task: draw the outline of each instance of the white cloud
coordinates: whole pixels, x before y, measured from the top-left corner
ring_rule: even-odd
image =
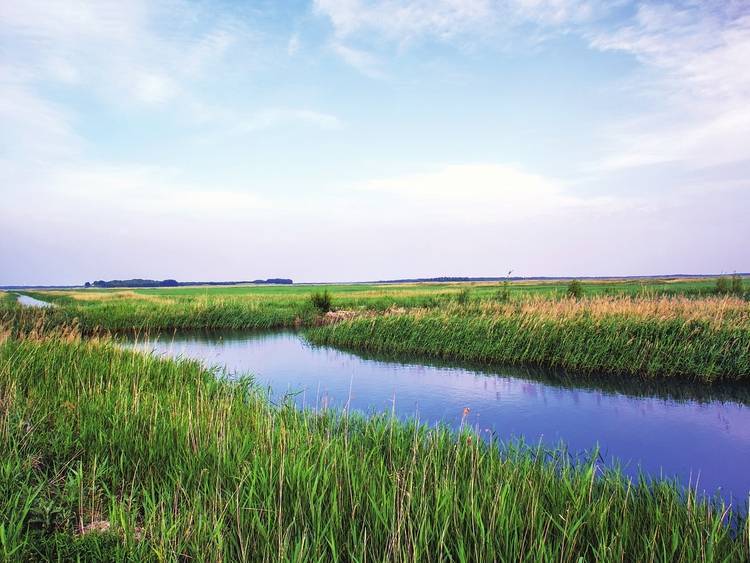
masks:
[[[429,172],[405,175],[391,178],[369,180],[356,185],[358,191],[387,197],[385,204],[394,202],[409,215],[429,213],[463,221],[478,222],[518,221],[550,213],[561,214],[588,209],[602,211],[617,205],[624,206],[625,202],[604,197],[584,197],[576,195],[561,181],[525,171],[517,166],[491,163],[444,165]]]
[[[178,93],[178,88],[175,82],[167,76],[161,75],[154,73],[144,73],[134,77],[133,89],[133,93],[136,99],[142,102],[150,104],[159,104],[174,98]]]
[[[606,2],[599,0],[389,0],[374,2],[363,0],[315,0],[315,11],[329,18],[337,36],[342,39],[363,32],[374,32],[399,43],[404,43],[426,37],[448,40],[460,36],[473,35],[487,35],[494,36],[526,23],[556,26],[586,22],[607,12],[622,2]]]
[[[630,53],[642,63],[644,71],[632,87],[651,99],[657,108],[633,121],[617,125],[609,129],[613,142],[610,155],[601,163],[604,169],[615,169],[667,162],[682,162],[691,167],[702,167],[750,159],[750,74],[746,70],[750,54],[750,15],[735,13],[731,3],[716,5],[710,2],[691,4],[681,7],[665,4],[640,6],[633,21],[614,30],[597,32],[591,36],[591,45],[597,49]]]
[[[0,68],[0,152],[9,165],[13,164],[19,168],[25,167],[30,171],[54,158],[66,158],[76,153],[81,143],[73,128],[73,120],[64,108],[39,96],[22,80],[13,80],[14,71],[11,67]]]
[[[315,0],[315,11],[329,19],[335,33],[330,45],[343,61],[370,77],[382,78],[387,75],[387,46],[395,45],[402,49],[419,40],[439,40],[460,45],[467,41],[480,41],[497,45],[515,38],[546,38],[557,33],[573,33],[588,41],[592,49],[631,54],[640,64],[640,71],[622,80],[643,108],[635,119],[619,119],[605,125],[605,155],[591,168],[608,171],[664,163],[682,162],[691,167],[706,167],[750,159],[750,73],[745,70],[750,59],[750,15],[740,2],[709,1],[701,2],[642,2],[586,0],[387,0],[379,2],[364,0]]]
[[[624,3],[623,0],[610,0],[606,2],[591,0],[514,0],[509,3],[513,12],[519,20],[525,20],[539,24],[556,26],[589,22],[605,14],[619,5]]]
[[[183,0],[83,1],[26,0],[0,3],[0,32],[7,40],[7,57],[27,70],[27,80],[34,85],[48,81],[79,87],[103,98],[108,102],[126,106],[142,103],[148,106],[178,97],[190,84],[216,72],[231,46],[253,44],[257,39],[255,34],[240,20]]]
[[[509,42],[514,39],[522,43],[534,43],[549,36],[600,18],[626,0],[384,0],[380,1],[358,0],[314,0],[314,11],[328,18],[334,30],[334,51],[346,62],[361,72],[375,78],[386,76],[374,52],[384,45],[395,45],[402,49],[413,43],[425,40],[433,40],[470,45],[485,42]],[[365,40],[369,50],[353,47],[358,40]]]
[[[96,2],[90,2],[83,0],[69,0],[63,3],[53,0],[27,0],[23,2],[3,2],[0,6],[0,24],[11,33],[25,37],[41,45],[63,42],[75,42],[96,37],[111,41],[132,38],[138,28],[142,26],[147,6],[146,2],[135,0],[128,2],[121,2],[117,0],[100,0]]]
[[[151,166],[127,165],[107,165],[88,162],[76,162],[49,168],[41,172],[34,182],[27,185],[25,191],[29,198],[45,202],[44,209],[69,222],[78,216],[83,220],[94,215],[99,218],[132,214],[132,219],[126,222],[135,224],[158,217],[174,216],[184,219],[210,216],[214,219],[249,218],[248,214],[269,208],[270,202],[253,191],[251,187],[243,189],[232,189],[219,185],[202,185],[184,177],[180,170]],[[17,213],[23,216],[25,205],[20,200]]]
[[[375,31],[400,41],[407,41],[422,35],[451,36],[482,23],[495,16],[496,12],[492,2],[488,0],[388,0],[380,2],[368,2],[361,0],[315,0],[315,7],[317,11],[328,16],[337,34],[343,37],[365,30]]]
[[[352,47],[337,41],[331,45],[334,52],[338,55],[348,64],[356,69],[363,74],[372,78],[381,78],[385,76],[378,58],[370,52]]]

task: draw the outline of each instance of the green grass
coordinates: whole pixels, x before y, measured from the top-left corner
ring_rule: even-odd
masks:
[[[312,305],[303,298],[292,300],[287,299],[189,298],[152,300],[127,297],[101,301],[79,301],[67,295],[53,293],[23,292],[27,295],[43,300],[55,303],[56,307],[44,310],[26,309],[22,315],[15,314],[18,319],[23,319],[27,328],[30,323],[42,322],[49,327],[76,325],[86,334],[91,334],[104,330],[118,333],[133,332],[152,332],[182,330],[244,329],[249,330],[293,327],[312,322],[317,313]]]
[[[366,316],[340,323],[322,326],[305,331],[307,338],[314,343],[380,354],[426,357],[486,364],[542,366],[560,368],[583,375],[592,374],[633,375],[648,378],[674,378],[710,383],[748,380],[750,376],[750,309],[741,302],[716,298],[700,301],[670,300],[646,301],[615,298],[590,301],[540,302],[502,306],[457,307],[409,312],[405,314]]]
[[[461,434],[402,423],[383,417],[371,419],[301,412],[291,407],[273,407],[245,380],[229,383],[194,363],[165,360],[119,349],[110,342],[47,337],[22,340],[7,338],[0,345],[0,548],[0,559],[268,561],[420,561],[746,561],[750,555],[748,521],[736,518],[731,529],[721,507],[681,494],[672,482],[630,483],[612,469],[602,473],[593,463],[572,464],[564,451],[547,452],[517,444],[501,447]],[[109,522],[109,532],[80,534],[89,523]]]
[[[503,282],[473,282],[469,283],[348,284],[319,284],[223,286],[196,286],[172,288],[142,288],[131,290],[93,288],[79,291],[84,295],[111,294],[126,291],[146,297],[151,296],[173,297],[177,298],[260,297],[275,299],[307,298],[312,293],[326,289],[345,304],[360,303],[389,299],[397,304],[409,304],[411,299],[422,297],[442,298],[456,294],[470,286],[474,299],[492,298],[504,286]],[[707,295],[713,293],[717,279],[669,278],[606,280],[584,280],[582,284],[584,295]],[[563,296],[566,292],[569,281],[541,281],[537,282],[510,282],[507,286],[512,296],[518,297],[539,296]],[[55,296],[56,291],[35,292]]]
[[[382,312],[392,308],[440,308],[459,300],[475,303],[485,301],[520,300],[547,297],[553,299],[564,297],[567,292],[567,282],[518,283],[426,283],[382,285],[370,284],[339,284],[323,285],[200,287],[140,289],[133,290],[23,291],[26,295],[58,304],[61,310],[48,312],[49,324],[70,324],[75,318],[84,332],[92,332],[97,328],[119,332],[124,331],[200,329],[263,329],[309,325],[315,321],[316,311],[310,305],[310,296],[324,290],[331,294],[333,308],[339,309]],[[653,298],[666,295],[684,295],[698,297],[712,294],[716,280],[635,280],[584,282],[581,289],[585,297],[626,295],[642,298]]]
[[[502,282],[454,283],[362,284],[291,285],[287,286],[204,286],[177,288],[150,288],[133,290],[137,294],[177,297],[193,296],[216,297],[223,296],[232,297],[261,296],[275,298],[292,298],[326,289],[347,304],[366,303],[371,301],[388,300],[397,305],[408,305],[413,298],[430,297],[439,300],[459,293],[467,287],[471,287],[473,298],[478,299],[494,297],[504,286]],[[697,296],[713,294],[716,286],[716,279],[639,279],[596,281],[592,280],[582,282],[584,295],[692,295]],[[566,294],[569,281],[544,281],[540,282],[510,282],[507,286],[511,295],[517,297],[540,296],[561,296]],[[112,291],[108,290],[85,290],[90,291]]]
[[[736,297],[705,297],[714,290],[715,280],[685,281],[644,284],[636,281],[583,283],[581,299],[566,299],[567,283],[519,284],[456,284],[359,285],[323,286],[331,297],[331,307],[357,313],[354,321],[316,328],[322,314],[310,298],[321,290],[321,286],[284,286],[145,289],[136,291],[105,290],[25,292],[29,296],[54,302],[57,306],[47,310],[20,309],[8,300],[0,301],[0,315],[25,332],[38,325],[48,328],[76,325],[87,336],[103,331],[147,333],[184,330],[244,330],[304,327],[313,342],[370,352],[463,361],[475,363],[555,367],[586,376],[610,374],[683,379],[706,383],[746,380],[750,372],[750,304]],[[565,311],[573,301],[576,311]]]

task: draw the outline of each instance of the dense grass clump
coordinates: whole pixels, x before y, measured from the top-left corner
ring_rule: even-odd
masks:
[[[717,278],[714,290],[717,294],[722,295],[733,294],[737,296],[744,296],[744,286],[742,277],[735,273],[731,277],[723,276]]]
[[[749,557],[747,523],[688,493],[686,498],[669,482],[629,484],[619,473],[599,470],[594,463],[573,464],[564,452],[545,452],[518,444],[500,448],[465,432],[459,435],[384,418],[367,419],[273,407],[245,380],[229,382],[191,362],[170,361],[123,350],[106,341],[81,341],[72,336],[6,339],[0,345],[0,554],[0,560],[81,559],[85,560],[318,561],[494,561],[744,561]]]
[[[705,299],[700,301],[680,299],[634,300],[627,298],[599,298],[586,300],[533,300],[511,304],[488,303],[472,308],[459,307],[428,311],[414,311],[398,314],[362,317],[346,322],[311,329],[305,334],[313,342],[381,354],[420,356],[483,363],[534,365],[556,367],[585,374],[591,373],[636,375],[646,377],[671,377],[706,382],[749,380],[750,374],[750,309],[745,302],[728,298]]]
[[[566,292],[568,297],[575,298],[581,298],[583,295],[583,287],[580,281],[575,278],[568,283]]]
[[[332,304],[332,298],[330,293],[327,289],[323,291],[313,292],[310,296],[310,300],[312,305],[318,312],[323,313],[327,313],[331,311],[333,307]]]

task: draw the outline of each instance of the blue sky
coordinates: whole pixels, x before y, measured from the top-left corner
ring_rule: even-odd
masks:
[[[750,71],[750,9],[744,1],[641,2],[581,0],[315,0],[311,2],[194,2],[181,0],[81,1],[28,0],[0,3],[0,284],[77,283],[93,279],[141,277],[207,280],[285,276],[301,281],[359,280],[444,275],[608,275],[750,271]]]

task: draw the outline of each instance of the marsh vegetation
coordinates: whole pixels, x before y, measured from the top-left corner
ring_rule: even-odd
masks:
[[[723,508],[700,499],[669,482],[629,482],[614,470],[600,468],[595,460],[575,462],[563,451],[481,441],[469,433],[399,422],[391,418],[302,412],[290,406],[272,407],[247,380],[225,381],[193,362],[165,360],[119,349],[107,340],[82,340],[71,332],[45,336],[5,337],[0,349],[0,446],[5,453],[0,467],[0,552],[5,559],[164,560],[419,560],[431,557],[456,561],[485,560],[576,561],[581,560],[740,561],[748,559],[748,524],[733,514],[729,522]]]
[[[314,342],[379,353],[402,354],[485,363],[558,367],[586,374],[593,373],[687,379],[707,383],[745,378],[750,374],[750,302],[742,291],[742,279],[681,280],[659,283],[611,282],[583,283],[577,280],[561,283],[424,284],[263,287],[187,288],[108,291],[104,290],[29,292],[25,294],[58,304],[53,310],[13,313],[13,322],[28,329],[38,322],[48,327],[77,325],[84,334],[189,330],[238,330],[310,327],[306,334]],[[320,316],[334,309],[340,312],[335,322],[316,329]]]
[[[290,403],[272,404],[247,377],[231,380],[194,362],[169,360],[120,349],[109,337],[121,333],[144,335],[164,331],[300,327],[310,341],[384,354],[523,365],[560,366],[589,379],[618,374],[643,382],[694,380],[704,384],[745,383],[750,370],[750,304],[741,282],[687,280],[652,283],[583,283],[572,293],[569,282],[542,284],[437,284],[200,288],[23,292],[57,306],[44,309],[23,307],[9,294],[0,294],[0,448],[8,453],[0,462],[0,558],[9,559],[410,560],[578,560],[743,561],[750,557],[750,529],[743,513],[684,489],[685,484],[659,479],[633,481],[596,458],[571,458],[566,451],[481,439],[468,428],[429,427],[383,415],[301,411]],[[321,315],[336,309],[338,322],[321,324]]]

